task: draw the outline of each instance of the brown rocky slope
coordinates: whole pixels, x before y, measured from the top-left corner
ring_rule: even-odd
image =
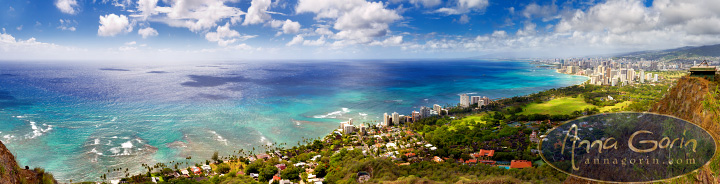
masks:
[[[51,174],[45,172],[41,169],[27,170],[19,166],[16,161],[12,153],[6,148],[4,144],[0,140],[0,184],[20,184],[51,183],[57,183],[54,179]]]

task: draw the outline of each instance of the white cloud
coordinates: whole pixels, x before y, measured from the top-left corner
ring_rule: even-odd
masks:
[[[136,43],[138,42],[132,41],[130,42],[126,42],[125,45],[129,46],[134,45],[138,44]]]
[[[315,19],[327,19],[334,21],[333,28],[338,31],[333,38],[341,41],[336,45],[358,44],[366,44],[371,42],[376,38],[384,36],[389,32],[389,24],[403,18],[394,10],[390,10],[385,8],[382,2],[368,2],[364,0],[337,0],[333,1],[313,0],[300,0],[296,9],[297,13],[311,12],[316,14]]]
[[[218,43],[218,45],[225,47],[237,41],[243,41],[252,38],[256,37],[256,35],[242,35],[238,32],[234,30],[230,29],[230,25],[231,24],[227,23],[223,26],[218,26],[216,30],[216,32],[208,32],[205,36],[205,38],[209,41]]]
[[[302,43],[304,40],[304,38],[300,35],[296,35],[291,41],[286,44],[286,46],[290,46]]]
[[[470,19],[469,16],[465,15],[461,15],[460,19],[456,21],[461,24],[465,24],[469,23]]]
[[[305,40],[303,41],[303,45],[310,46],[320,46],[325,45],[326,41],[326,37],[324,36],[322,36],[316,40]]]
[[[536,31],[536,24],[535,24],[531,22],[526,22],[524,28],[522,29],[517,30],[517,31],[516,35],[521,36],[526,36],[535,35]]]
[[[276,28],[280,28],[282,29],[282,33],[287,34],[292,34],[297,33],[300,31],[301,25],[300,26],[299,22],[295,22],[288,19],[284,21],[276,20],[274,20],[270,22],[271,27]]]
[[[131,32],[133,28],[128,19],[124,14],[119,16],[114,14],[110,14],[105,16],[100,16],[100,25],[98,29],[98,36],[114,36],[120,34]]]
[[[245,13],[238,8],[225,5],[225,2],[236,2],[236,0],[208,0],[204,1],[190,0],[174,0],[162,1],[171,5],[167,7],[161,6],[157,6],[157,1],[154,0],[142,1],[138,3],[137,14],[130,15],[133,17],[146,18],[152,21],[163,22],[170,26],[177,27],[184,27],[194,32],[199,32],[206,31],[216,26],[219,21],[230,19],[232,23],[238,22]]]
[[[263,23],[268,20],[270,20],[271,16],[267,13],[267,11],[271,4],[271,0],[252,0],[251,5],[248,10],[244,20],[243,25],[258,24]]]
[[[143,39],[150,37],[157,36],[158,34],[158,32],[154,29],[150,27],[146,27],[138,30],[138,34],[142,36]]]
[[[77,0],[56,0],[55,2],[55,6],[62,12],[68,14],[76,14],[77,12],[78,5]]]
[[[71,31],[75,31],[76,29],[75,25],[76,26],[78,24],[77,21],[68,19],[59,19],[60,24],[57,28],[57,29]],[[42,25],[38,22],[36,22],[36,26],[38,25]]]
[[[434,7],[442,3],[442,0],[391,0],[388,2],[393,3],[402,3],[403,1],[407,1],[411,4],[418,6],[422,5],[423,7],[428,8]]]
[[[369,45],[380,46],[397,46],[402,44],[403,42],[403,36],[393,36],[386,39],[381,42],[379,41],[375,41]]]
[[[157,10],[156,12],[157,4],[158,0],[138,0],[137,5],[138,13],[139,11],[142,19],[146,19],[150,16],[158,14]]]
[[[554,3],[549,5],[544,5],[542,6],[535,3],[532,3],[528,5],[522,11],[522,15],[527,18],[533,18],[538,17],[543,19],[543,21],[548,21],[552,19],[559,18],[558,14],[557,16],[558,11],[558,7]]]
[[[479,11],[477,12],[483,11],[486,9],[489,4],[488,0],[457,0],[456,4],[454,6],[450,7],[445,7],[437,9],[435,12],[440,13],[451,15],[462,14],[468,13],[474,11]]]
[[[9,34],[3,32],[0,35],[0,55],[3,55],[3,59],[18,59],[22,60],[35,59],[52,59],[57,60],[58,58],[63,59],[67,56],[63,54],[73,54],[77,51],[81,51],[80,49],[69,47],[60,46],[55,44],[49,43],[40,42],[33,38],[32,37],[26,40],[18,39]]]
[[[23,25],[21,25],[15,28],[19,31],[22,31],[23,27]]]
[[[320,35],[329,35],[331,36],[335,34],[332,31],[325,27],[320,27],[316,29],[315,32],[316,33]]]

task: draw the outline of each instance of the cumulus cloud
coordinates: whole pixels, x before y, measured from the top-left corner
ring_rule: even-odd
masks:
[[[271,18],[267,11],[271,4],[271,0],[253,0],[251,1],[251,5],[249,8],[244,20],[243,25],[258,24],[263,23]]]
[[[483,35],[467,37],[463,36],[451,35],[436,37],[415,43],[402,43],[402,50],[419,50],[433,52],[466,52],[489,53],[511,53],[506,56],[534,57],[539,56],[552,57],[577,56],[673,48],[685,46],[694,46],[720,43],[720,6],[720,2],[712,0],[679,1],[665,0],[654,0],[652,6],[646,6],[641,0],[610,0],[583,8],[567,11],[557,16],[547,12],[538,6],[531,4],[522,11],[522,15],[530,19],[544,17],[559,18],[558,24],[544,24],[546,31],[538,30],[536,24],[531,21],[524,22],[522,27],[516,30],[515,34],[510,34],[502,29]]]
[[[689,45],[698,45],[716,43],[720,36],[720,30],[717,26],[720,22],[720,2],[712,0],[681,1],[659,0],[653,2],[652,6],[648,7],[638,0],[613,0],[595,5],[586,10],[578,10],[571,14],[565,15],[555,27],[555,32],[570,34],[573,38],[584,39],[592,43],[616,46],[620,44],[629,44],[630,46],[671,47]]]
[[[133,26],[130,23],[127,16],[123,15],[118,16],[114,14],[108,14],[110,15],[100,16],[100,25],[98,29],[98,36],[113,36],[130,32],[133,30]]]
[[[208,0],[204,1],[190,0],[181,0],[163,1],[171,6],[158,6],[157,0],[139,0],[136,13],[130,17],[136,17],[153,21],[162,22],[174,27],[184,27],[194,32],[199,32],[206,31],[216,26],[219,21],[230,19],[232,23],[241,20],[240,16],[246,14],[238,8],[225,5],[225,2],[235,2],[235,0]]]
[[[296,9],[296,13],[315,13],[315,19],[326,19],[334,22],[332,26],[337,32],[333,38],[341,41],[337,45],[358,44],[356,43],[365,44],[370,43],[376,38],[384,36],[389,32],[389,25],[394,22],[403,18],[395,10],[385,9],[383,2],[370,2],[363,0],[336,0],[332,1],[316,0],[300,0]]]
[[[150,27],[146,27],[138,30],[138,34],[142,36],[143,39],[150,37],[157,36],[158,34],[158,33],[155,29]]]
[[[286,34],[290,34],[297,33],[300,31],[301,25],[297,22],[286,19],[288,20],[282,21],[278,20],[274,20],[270,22],[271,27],[276,28],[278,28],[282,29],[282,33]]]
[[[308,46],[321,46],[326,44],[326,37],[324,36],[322,36],[316,40],[305,40],[303,41],[303,45]]]
[[[252,38],[256,37],[256,35],[242,35],[238,32],[234,30],[230,29],[230,25],[231,24],[227,23],[223,26],[218,26],[216,30],[216,32],[208,32],[205,36],[205,38],[209,41],[213,42],[217,42],[219,46],[223,46],[224,47],[236,42],[237,41],[243,41]]]
[[[290,46],[302,43],[304,40],[303,36],[299,35],[296,35],[291,41],[286,44],[286,46]]]
[[[68,14],[76,14],[77,12],[78,5],[77,0],[56,0],[55,2],[55,6],[62,12]]]

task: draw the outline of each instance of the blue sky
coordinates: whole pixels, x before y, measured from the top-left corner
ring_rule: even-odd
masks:
[[[720,43],[720,0],[619,0],[597,1],[590,0],[548,1],[483,0],[390,0],[386,1],[356,0],[51,0],[44,1],[1,0],[0,5],[0,51],[5,60],[142,60],[164,61],[191,60],[316,59],[425,58],[496,57],[513,58],[582,56]]]

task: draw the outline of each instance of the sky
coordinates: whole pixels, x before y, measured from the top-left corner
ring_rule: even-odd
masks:
[[[398,59],[437,58],[540,58],[594,56],[635,51],[706,45],[720,43],[720,0],[571,0],[533,1],[511,0],[233,0],[0,0],[0,60],[101,61],[141,61],[162,62],[208,60],[269,60],[286,59],[305,60],[328,59]]]

